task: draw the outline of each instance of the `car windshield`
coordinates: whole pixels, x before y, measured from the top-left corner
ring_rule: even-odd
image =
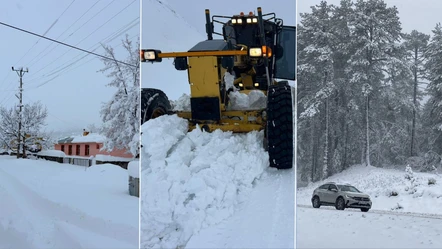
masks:
[[[338,185],[338,186],[341,191],[347,192],[351,192],[362,193],[359,190],[352,186],[346,185]]]

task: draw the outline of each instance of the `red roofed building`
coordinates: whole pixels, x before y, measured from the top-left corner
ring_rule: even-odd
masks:
[[[64,152],[68,156],[75,156],[86,157],[95,156],[104,157],[108,156],[126,158],[131,158],[135,157],[129,152],[124,150],[115,149],[109,152],[105,150],[102,150],[103,144],[106,139],[104,136],[94,133],[90,133],[84,130],[83,135],[79,136],[74,136],[61,139],[55,145],[55,150],[59,150]]]

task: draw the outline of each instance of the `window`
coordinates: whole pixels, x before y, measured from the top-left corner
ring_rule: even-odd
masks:
[[[100,149],[100,145],[98,144],[96,144],[96,148],[97,150]]]
[[[76,155],[80,155],[80,145],[76,145]]]
[[[330,190],[337,190],[337,189],[336,185],[332,184],[330,184],[329,189]]]
[[[61,145],[61,151],[63,151],[64,153],[65,149],[65,145]]]
[[[329,186],[329,184],[325,184],[321,186],[320,185],[319,189],[327,190]]]
[[[85,145],[85,155],[88,156],[89,154],[89,145]]]
[[[68,150],[68,155],[72,155],[72,145],[69,145]]]

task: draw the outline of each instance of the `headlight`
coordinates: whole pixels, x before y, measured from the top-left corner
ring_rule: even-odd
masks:
[[[156,58],[155,52],[153,51],[145,51],[144,54],[144,58],[147,60],[155,60]]]
[[[147,62],[145,61],[152,62],[161,62],[162,60],[162,58],[158,55],[162,52],[159,50],[147,49],[145,50],[140,50],[141,63],[142,62]]]
[[[261,57],[262,55],[262,49],[260,48],[250,48],[249,51],[249,56],[252,57]]]
[[[256,87],[259,87],[259,83],[254,83],[255,88]]]
[[[243,83],[239,83],[239,87],[243,87],[244,86]]]

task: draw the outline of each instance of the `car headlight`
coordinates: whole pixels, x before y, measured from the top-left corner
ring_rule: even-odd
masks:
[[[353,199],[353,197],[348,195],[346,195],[346,199],[347,198]]]
[[[261,57],[262,55],[262,49],[260,48],[250,48],[249,51],[249,56],[252,57]]]

